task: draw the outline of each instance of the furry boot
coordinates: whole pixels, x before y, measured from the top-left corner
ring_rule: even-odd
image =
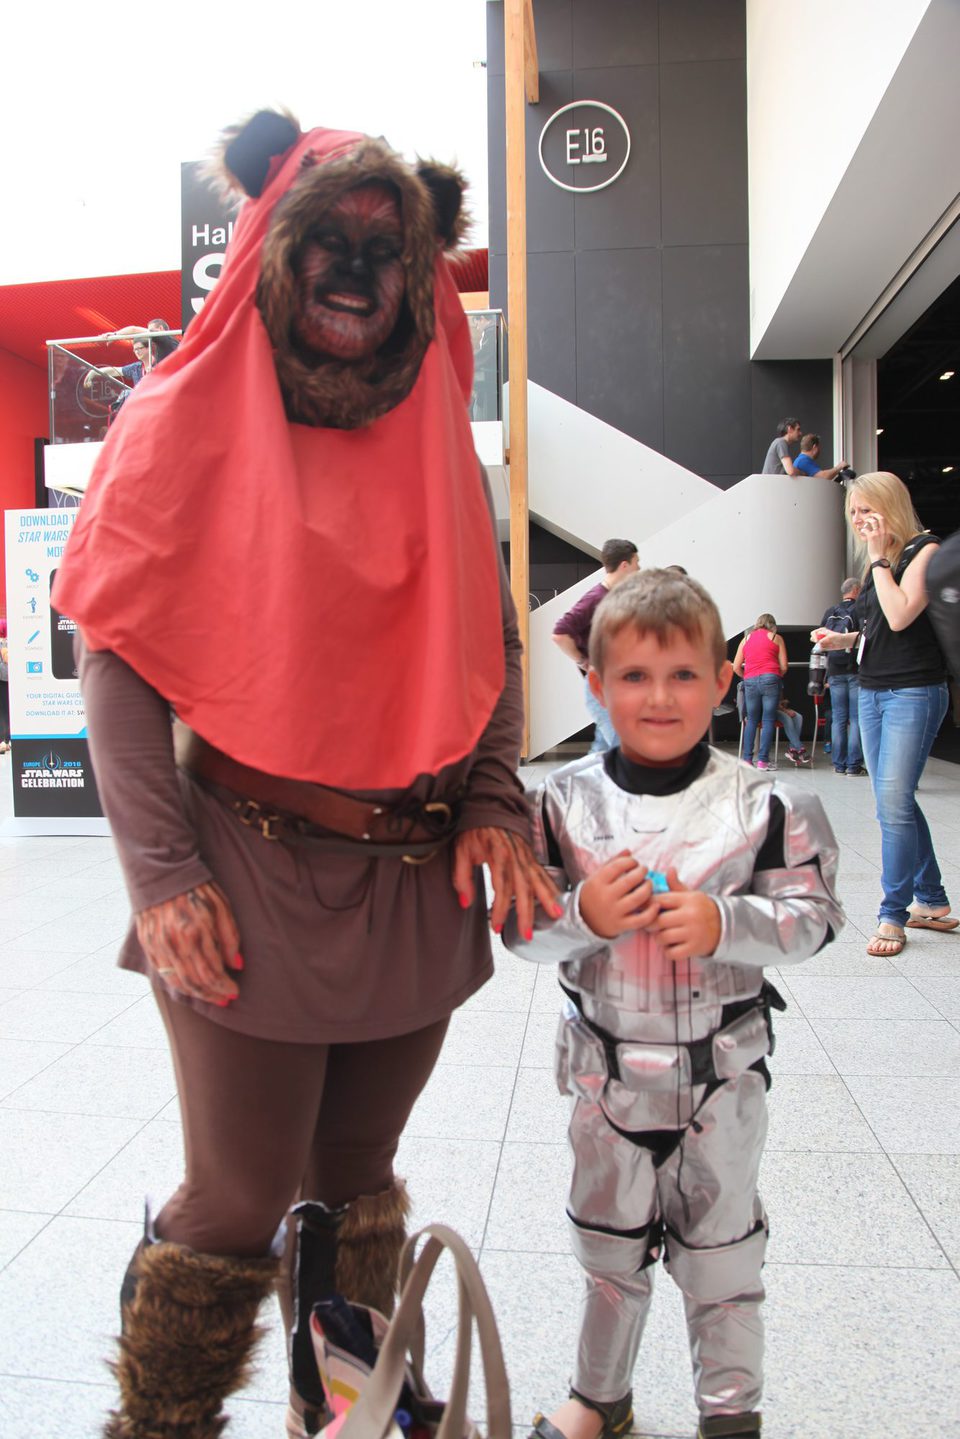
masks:
[[[243,1383],[259,1332],[254,1324],[259,1305],[275,1285],[279,1267],[278,1258],[248,1259],[201,1255],[175,1243],[144,1241],[135,1253],[124,1281],[122,1296],[122,1333],[119,1358],[114,1366],[120,1389],[120,1409],[112,1413],[104,1432],[104,1439],[216,1439],[227,1421],[219,1415],[223,1399]]]
[[[280,1301],[290,1336],[292,1398],[286,1421],[288,1439],[307,1439],[325,1425],[329,1418],[309,1330],[309,1320],[313,1304],[335,1291],[349,1300],[377,1309],[389,1318],[394,1309],[399,1258],[406,1235],[405,1221],[411,1207],[404,1183],[398,1178],[389,1188],[376,1196],[361,1196],[336,1211],[316,1201],[306,1201],[293,1208],[296,1224],[296,1247],[290,1254],[292,1303]]]

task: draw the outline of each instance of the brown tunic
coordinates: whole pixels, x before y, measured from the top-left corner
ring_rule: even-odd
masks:
[[[104,810],[110,821],[134,911],[151,906],[214,878],[226,893],[238,924],[245,967],[238,979],[240,998],[224,1008],[176,995],[215,1022],[259,1038],[308,1043],[354,1042],[385,1038],[421,1028],[449,1014],[489,978],[493,970],[482,879],[477,873],[477,902],[465,913],[451,884],[451,845],[423,865],[409,865],[398,859],[320,852],[304,844],[269,841],[240,821],[222,799],[175,769],[167,703],[115,654],[91,652],[79,644],[79,670],[89,723],[91,751]],[[505,688],[476,749],[461,761],[415,783],[410,791],[424,801],[444,799],[464,787],[459,830],[495,825],[528,837],[528,811],[516,772],[523,722],[520,646],[515,613],[501,565],[501,588],[506,669]],[[120,966],[147,973],[147,962],[132,925],[120,953]],[[392,803],[400,791],[364,791],[361,798]],[[389,734],[371,734],[370,745],[390,744]]]

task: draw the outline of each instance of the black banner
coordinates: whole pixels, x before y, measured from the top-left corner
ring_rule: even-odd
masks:
[[[200,178],[198,162],[181,162],[181,327],[186,330],[191,319],[200,309],[219,277],[228,243],[233,231],[235,207],[227,207],[207,181]]]
[[[14,738],[12,744],[14,806],[16,817],[41,817],[58,819],[68,817],[100,817],[102,811],[85,738],[57,738],[41,737],[22,739]]]

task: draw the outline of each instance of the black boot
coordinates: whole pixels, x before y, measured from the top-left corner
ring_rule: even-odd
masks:
[[[113,1366],[120,1389],[120,1408],[112,1413],[104,1431],[105,1439],[215,1439],[226,1423],[220,1411],[225,1397],[243,1384],[259,1333],[254,1321],[261,1302],[274,1287],[279,1269],[278,1258],[250,1259],[201,1255],[182,1245],[145,1239],[137,1249],[125,1276],[121,1298],[122,1326],[119,1358]]]
[[[718,1415],[702,1418],[697,1432],[697,1439],[753,1439],[762,1432],[762,1417],[759,1411],[749,1413],[737,1415]]]

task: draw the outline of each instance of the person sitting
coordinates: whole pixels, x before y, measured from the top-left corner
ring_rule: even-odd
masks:
[[[782,725],[788,741],[787,757],[790,762],[802,767],[810,766],[811,759],[802,742],[801,735],[801,718],[797,711],[790,707],[785,697],[781,696],[775,720]]]
[[[807,434],[802,437],[800,452],[793,464],[794,472],[816,477],[822,477],[829,480],[837,480],[841,471],[847,468],[846,460],[842,460],[834,467],[822,469],[819,464],[819,455],[821,446],[820,437],[814,434]]]

